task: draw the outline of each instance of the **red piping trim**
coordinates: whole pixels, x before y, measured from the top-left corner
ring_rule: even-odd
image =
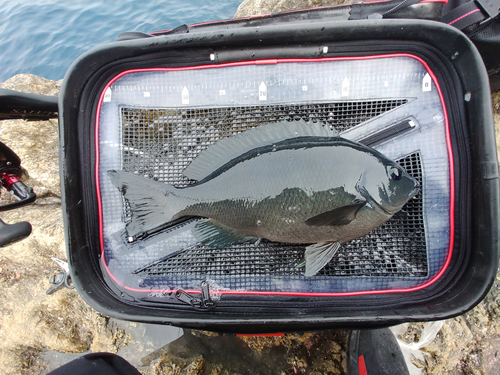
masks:
[[[470,15],[479,11],[480,11],[480,9],[477,9],[473,10],[463,15],[449,23],[447,24],[451,25]]]
[[[176,71],[210,69],[226,67],[259,64],[293,63],[300,62],[344,61],[361,60],[366,60],[396,57],[407,57],[415,59],[423,65],[435,84],[443,109],[445,121],[445,136],[448,150],[450,174],[450,233],[448,255],[442,267],[434,277],[426,282],[413,287],[385,290],[360,291],[354,292],[320,293],[274,292],[240,291],[221,291],[220,294],[239,295],[273,295],[319,297],[340,297],[394,293],[402,293],[411,292],[423,289],[433,284],[444,274],[451,261],[454,243],[455,222],[454,218],[455,198],[455,187],[454,166],[449,127],[449,120],[443,96],[436,77],[425,61],[418,57],[407,53],[390,54],[358,57],[307,58],[273,59],[237,62],[214,65],[208,65],[174,68],[156,68],[134,69],[122,72],[113,78],[102,91],[98,104],[96,115],[95,136],[96,158],[95,168],[96,190],[98,202],[99,222],[101,253],[102,263],[106,271],[116,284],[132,292],[159,293],[173,293],[177,290],[147,290],[128,287],[116,278],[110,271],[106,263],[104,248],[102,206],[102,201],[100,192],[99,167],[99,126],[100,112],[106,90],[117,80],[126,74],[149,71]],[[188,293],[201,294],[200,290],[184,290]]]

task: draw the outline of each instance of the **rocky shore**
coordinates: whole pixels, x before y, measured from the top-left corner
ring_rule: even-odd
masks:
[[[0,122],[0,139],[20,156],[24,167],[29,173],[28,185],[34,188],[38,197],[36,203],[20,209],[1,213],[2,220],[9,223],[27,220],[33,225],[33,233],[26,240],[0,249],[0,370],[2,374],[37,374],[44,373],[82,353],[103,351],[130,355],[137,359],[131,360],[143,374],[212,374],[266,373],[287,374],[345,374],[346,331],[311,332],[267,338],[243,338],[198,331],[188,331],[168,345],[160,344],[147,333],[152,331],[145,325],[118,321],[105,317],[89,307],[74,290],[63,289],[51,295],[46,294],[49,284],[49,277],[60,268],[50,257],[66,260],[62,218],[59,173],[57,120],[33,122],[20,120],[8,120]],[[444,321],[439,333],[422,349],[424,356],[413,356],[414,371],[424,374],[474,375],[500,373],[500,272],[490,292],[478,306],[464,315]],[[18,75],[0,84],[1,88],[48,95],[58,95],[61,83],[30,75]],[[243,2],[236,16],[260,14],[287,9],[331,4],[332,1],[247,1]],[[400,339],[408,343],[419,342],[426,324],[414,323],[399,328]],[[500,145],[500,91],[492,94],[497,144]],[[245,354],[241,360],[229,354],[236,348]],[[1,200],[9,199],[3,190]],[[221,351],[221,355],[213,355],[214,351]]]

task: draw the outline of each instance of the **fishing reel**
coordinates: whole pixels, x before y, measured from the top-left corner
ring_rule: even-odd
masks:
[[[0,206],[0,211],[5,211],[17,208],[36,201],[36,195],[31,188],[25,185],[21,180],[25,173],[21,166],[21,159],[7,146],[0,141],[0,177],[1,185],[15,197],[17,201]],[[19,241],[29,236],[32,230],[31,224],[27,222],[21,222],[13,224],[7,224],[0,219],[0,247]]]

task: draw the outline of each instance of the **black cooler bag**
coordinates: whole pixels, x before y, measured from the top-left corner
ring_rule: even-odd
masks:
[[[75,286],[86,302],[106,315],[122,319],[231,332],[260,332],[385,326],[404,322],[442,319],[463,313],[483,299],[493,281],[498,265],[498,170],[488,77],[477,49],[463,33],[439,22],[416,20],[370,20],[333,22],[319,11],[204,24],[120,41],[90,51],[74,63],[65,78],[60,101],[60,137],[64,212],[68,257]],[[420,183],[420,191],[391,219],[362,237],[343,243],[331,260],[313,276],[305,276],[300,264],[307,244],[281,243],[264,240],[216,246],[200,242],[193,230],[203,218],[192,216],[131,232],[130,223],[141,219],[137,203],[131,202],[124,186],[118,188],[111,178],[113,171],[126,171],[157,185],[163,183],[184,189],[198,182],[182,173],[199,154],[217,142],[268,124],[292,125],[305,122],[319,123],[338,132],[342,138],[365,144],[395,161]]]

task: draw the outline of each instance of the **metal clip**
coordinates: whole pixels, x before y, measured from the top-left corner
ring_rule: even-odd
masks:
[[[49,288],[46,292],[47,296],[48,295],[52,294],[61,289],[65,287],[69,289],[73,289],[75,287],[72,283],[71,276],[69,272],[69,267],[68,263],[64,261],[54,257],[50,258],[57,263],[63,270],[58,272],[50,277],[49,282],[51,284]]]

